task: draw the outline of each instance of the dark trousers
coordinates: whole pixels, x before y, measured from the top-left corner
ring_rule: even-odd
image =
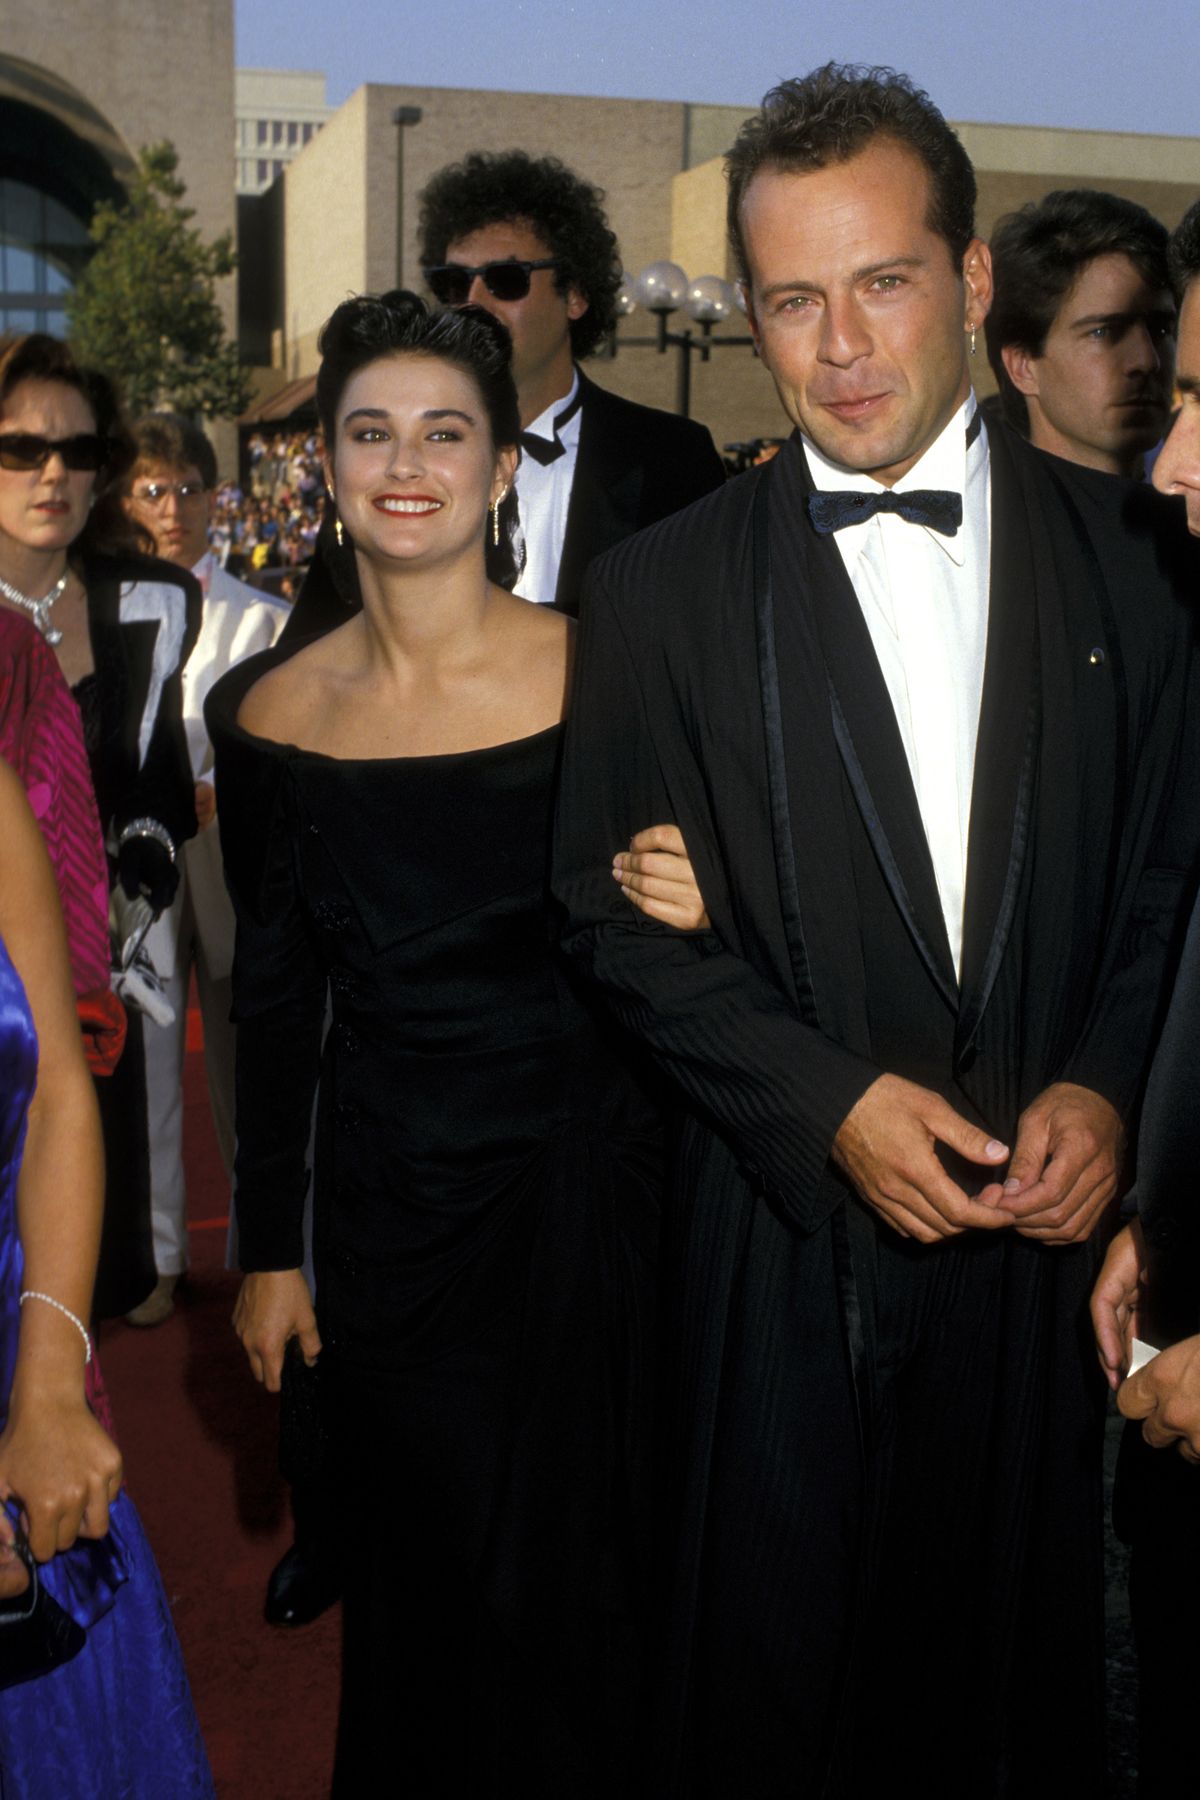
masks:
[[[1195,1721],[1200,1698],[1200,1468],[1187,1464],[1175,1449],[1154,1450],[1143,1441],[1140,1424],[1129,1424],[1122,1439],[1113,1520],[1119,1535],[1131,1545],[1130,1599],[1139,1671],[1138,1800],[1177,1800],[1200,1789],[1200,1760],[1197,1755]]]
[[[857,1235],[856,1271],[866,1339],[860,1452],[829,1229],[802,1240],[759,1209],[743,1248],[742,1292],[731,1313],[709,1473],[683,1766],[673,1791],[689,1800],[792,1800],[799,1794],[853,1800],[909,1783],[945,1800],[1040,1794],[1091,1800],[1103,1790],[1100,1452],[1103,1388],[1085,1360],[1081,1331],[1088,1270],[1073,1250],[1056,1264],[1034,1245],[969,1240],[927,1250],[879,1229]]]

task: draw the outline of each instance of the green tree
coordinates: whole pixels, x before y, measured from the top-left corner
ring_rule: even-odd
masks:
[[[225,341],[224,323],[216,297],[216,282],[231,273],[237,263],[229,232],[207,244],[190,222],[195,210],[182,205],[186,185],[177,177],[178,154],[168,141],[144,148],[125,204],[100,203],[94,213],[90,233],[95,249],[67,304],[71,342],[83,364],[97,367],[116,381],[133,416],[164,406],[189,416],[227,417],[239,414],[249,402],[250,384],[240,365],[236,346]]]

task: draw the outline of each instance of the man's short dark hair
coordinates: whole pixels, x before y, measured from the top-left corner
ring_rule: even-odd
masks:
[[[145,415],[134,424],[133,430],[138,462],[162,464],[175,469],[194,467],[200,475],[205,487],[211,489],[216,488],[218,475],[215,453],[211,442],[200,427],[181,415],[164,412]]]
[[[1169,275],[1177,300],[1181,306],[1186,289],[1200,274],[1200,200],[1197,200],[1188,210],[1170,238],[1168,252]]]
[[[419,222],[420,253],[423,266],[443,264],[450,244],[488,226],[507,221],[526,220],[556,260],[555,281],[561,293],[573,284],[588,303],[586,312],[570,323],[572,354],[580,359],[595,350],[616,325],[616,297],[622,277],[619,249],[603,210],[604,192],[581,178],[554,156],[534,158],[520,149],[499,153],[474,152],[433,176],[421,195]]]
[[[726,159],[729,236],[743,280],[749,274],[740,216],[745,193],[755,175],[765,168],[788,172],[809,172],[852,159],[880,135],[911,149],[925,165],[930,175],[929,228],[945,240],[956,269],[960,268],[974,233],[976,185],[973,167],[961,143],[927,95],[894,69],[830,63],[803,77],[783,82],[766,94],[759,112],[744,123]]]
[[[1007,421],[1023,431],[1029,430],[1026,398],[1015,388],[1003,364],[1002,349],[1013,344],[1035,357],[1044,353],[1046,338],[1067,295],[1085,267],[1098,256],[1120,253],[1128,257],[1151,288],[1168,288],[1167,228],[1141,205],[1117,195],[1093,189],[1052,190],[1040,202],[1032,202],[998,220],[991,239],[994,283],[993,302],[984,326],[989,359],[998,384]]]

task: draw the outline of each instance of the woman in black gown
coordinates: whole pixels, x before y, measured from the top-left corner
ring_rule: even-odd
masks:
[[[327,445],[327,481],[357,555],[365,609],[326,638],[248,659],[209,698],[227,874],[237,911],[238,1212],[244,1283],[235,1319],[257,1377],[276,1389],[286,1344],[322,1366],[346,1555],[345,1654],[334,1794],[611,1797],[634,1786],[658,1159],[658,1120],[578,997],[550,945],[545,886],[552,795],[571,652],[571,623],[489,581],[484,553],[506,555],[519,423],[504,329],[478,309],[431,315],[413,295],[347,301],[325,327],[317,394]],[[309,1116],[319,1077],[315,1202],[316,1314],[300,1271]],[[662,907],[671,924],[700,904],[683,857]],[[321,1049],[327,991],[333,1018]]]

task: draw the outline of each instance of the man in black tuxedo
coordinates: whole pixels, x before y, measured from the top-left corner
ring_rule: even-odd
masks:
[[[421,196],[421,261],[434,296],[445,304],[480,304],[505,324],[513,339],[513,370],[520,402],[522,459],[516,482],[525,554],[516,592],[575,615],[584,570],[595,555],[723,484],[724,470],[709,433],[700,424],[620,398],[588,379],[578,363],[599,348],[614,328],[621,267],[617,242],[604,217],[601,193],[556,159],[512,151],[496,155],[477,152],[435,174]],[[284,636],[329,630],[359,604],[353,555],[348,547],[339,555],[326,528]]]
[[[1100,1357],[1123,1415],[1142,1424],[1140,1435],[1127,1431],[1119,1467],[1115,1512],[1118,1529],[1132,1544],[1131,1600],[1139,1663],[1139,1797],[1192,1793],[1196,1785],[1195,1705],[1200,1686],[1200,1336],[1200,915],[1198,906],[1192,916],[1169,1013],[1150,1076],[1141,1123],[1136,1187],[1129,1201],[1137,1216],[1114,1239],[1093,1296],[1092,1311]],[[1197,201],[1179,226],[1170,243],[1171,270],[1180,303],[1178,375],[1181,409],[1152,473],[1156,488],[1185,498],[1189,530],[1200,538],[1200,206]],[[1134,1359],[1135,1336],[1162,1351],[1124,1379]],[[1185,777],[1195,785],[1194,766]]]
[[[1173,799],[1190,666],[1188,624],[1173,588],[1158,496],[1039,454],[1001,426],[980,430],[968,358],[990,298],[989,252],[973,233],[974,175],[937,109],[901,76],[831,66],[773,91],[729,155],[730,219],[757,342],[797,430],[775,460],[599,559],[585,584],[577,674],[561,777],[554,881],[568,949],[689,1102],[671,1185],[667,1286],[674,1310],[664,1442],[669,1590],[652,1792],[674,1796],[874,1795],[908,1781],[927,1797],[1102,1792],[1101,1383],[1085,1340],[1094,1230],[1117,1190],[1125,1122],[1137,1104],[1196,823]],[[630,908],[641,859],[614,853],[643,817],[673,818],[684,833],[713,925],[675,934]]]

